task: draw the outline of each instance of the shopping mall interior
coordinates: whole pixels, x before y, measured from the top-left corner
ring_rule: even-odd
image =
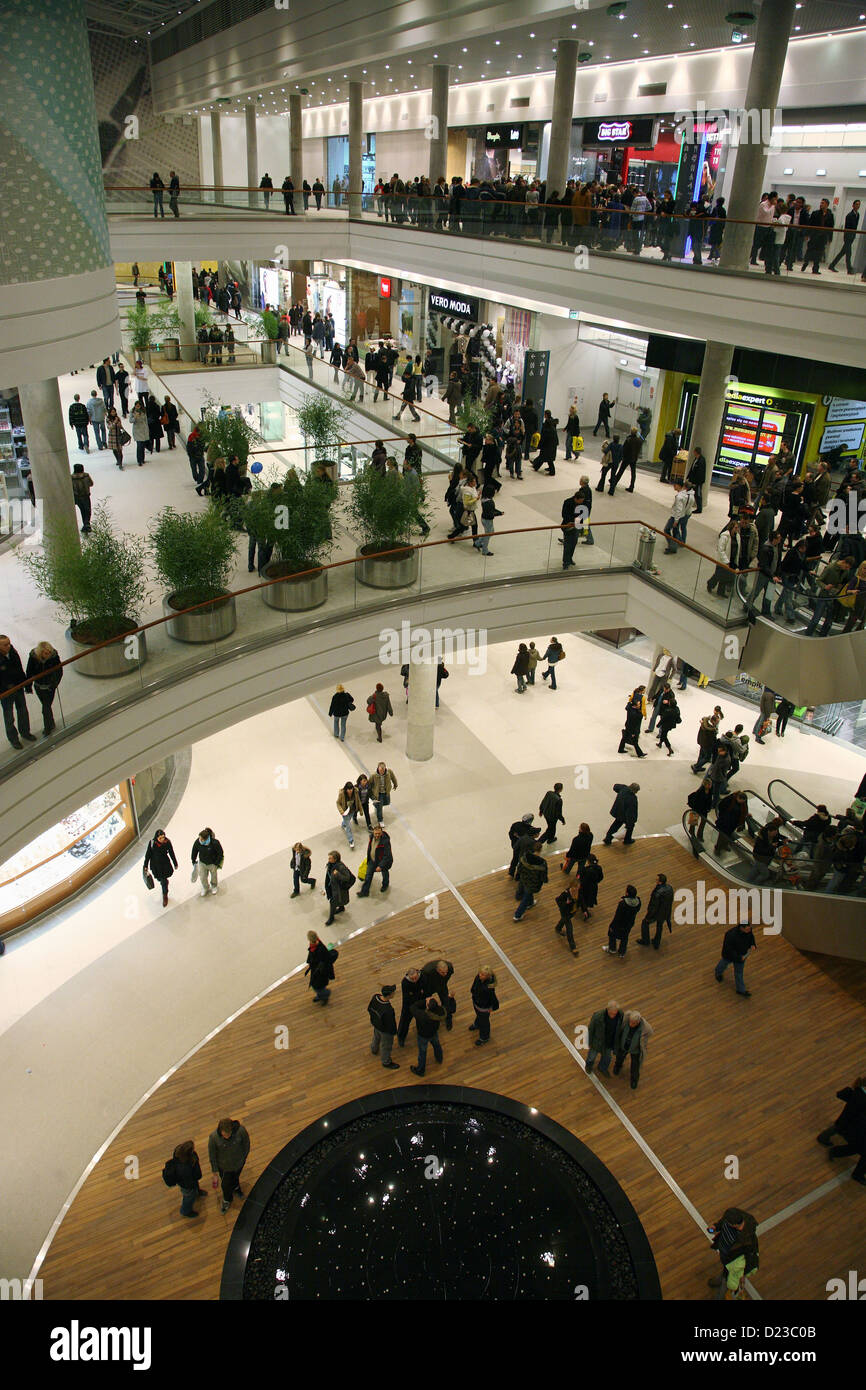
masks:
[[[425,0],[408,15],[383,3],[226,0],[2,0],[4,197],[0,204],[0,703],[0,1082],[10,1131],[0,1232],[1,1296],[75,1308],[135,1302],[141,1322],[169,1316],[174,1300],[627,1301],[717,1327],[746,1323],[771,1299],[774,1322],[814,1322],[818,1303],[866,1298],[866,1291],[866,689],[866,116],[863,0],[763,0],[733,12],[720,0],[518,5]]]

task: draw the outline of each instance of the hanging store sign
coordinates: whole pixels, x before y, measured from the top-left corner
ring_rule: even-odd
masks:
[[[430,288],[429,293],[429,307],[431,311],[441,314],[458,316],[473,322],[478,322],[480,317],[480,302],[479,298],[441,289]]]
[[[490,125],[485,128],[485,144],[487,148],[501,148],[506,149],[521,148],[523,140],[523,128],[522,124],[512,125]]]
[[[582,143],[584,148],[602,145],[643,146],[653,146],[656,142],[656,119],[652,117],[643,117],[638,119],[596,120],[584,121]]]

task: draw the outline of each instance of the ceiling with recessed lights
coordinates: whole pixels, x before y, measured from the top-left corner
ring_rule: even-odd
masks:
[[[381,0],[337,0],[333,8],[308,0],[293,0],[278,13],[273,0],[265,8],[262,0],[176,0],[90,0],[88,5],[104,11],[174,10],[174,22],[160,21],[161,35],[151,28],[156,96],[160,110],[199,114],[213,109],[238,113],[251,102],[270,115],[286,112],[290,93],[301,92],[305,108],[322,107],[348,101],[348,82],[363,81],[367,97],[397,95],[430,88],[432,63],[449,63],[453,85],[546,73],[555,69],[557,44],[563,37],[577,40],[587,68],[732,46],[735,28],[749,41],[756,25],[725,19],[736,10],[758,14],[758,0],[626,0],[619,5],[589,0],[589,8],[555,6],[555,0],[534,0],[535,18],[525,21],[526,7],[515,2],[492,6],[481,0],[470,11],[442,0],[432,10],[421,3],[417,29],[395,21],[405,11],[382,8]],[[807,36],[863,27],[866,22],[866,0],[802,0],[794,13],[792,36]],[[178,55],[163,66],[174,70],[161,97],[160,58],[174,47]],[[184,41],[209,29],[211,41],[184,48]],[[197,9],[197,15],[177,19],[179,9]],[[205,55],[224,52],[226,61],[216,64]],[[338,15],[346,21],[342,27],[333,24]]]
[[[201,6],[203,0],[86,0],[85,11],[89,27],[94,31],[144,40],[158,29],[166,27],[174,20]]]

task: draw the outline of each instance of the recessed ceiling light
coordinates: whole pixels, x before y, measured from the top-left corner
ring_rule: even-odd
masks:
[[[485,65],[490,65],[491,61],[491,60],[487,59],[489,60],[485,60]]]
[[[500,46],[500,41],[498,40],[495,41],[495,46]]]
[[[634,32],[632,36],[635,39],[639,37],[639,33],[635,32]]]
[[[535,34],[534,32],[530,32],[529,37],[534,39],[536,35]]]
[[[462,50],[463,53],[467,53],[468,51],[469,50],[465,47],[463,47]]]
[[[651,51],[647,49],[644,49],[643,52],[644,56],[648,55]]]
[[[516,55],[518,60],[521,59],[522,59],[523,55],[520,53],[519,53]]]

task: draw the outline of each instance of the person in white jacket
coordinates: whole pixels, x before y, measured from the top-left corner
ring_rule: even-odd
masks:
[[[717,543],[717,563],[715,571],[708,581],[706,587],[709,592],[717,591],[720,597],[727,597],[733,587],[734,577],[730,570],[737,567],[739,557],[738,552],[739,522],[733,519],[720,531]]]
[[[697,505],[694,493],[686,484],[674,483],[674,490],[675,494],[670,516],[664,527],[664,533],[668,538],[668,542],[664,554],[673,554],[678,553],[677,541],[685,542],[688,517]]]

